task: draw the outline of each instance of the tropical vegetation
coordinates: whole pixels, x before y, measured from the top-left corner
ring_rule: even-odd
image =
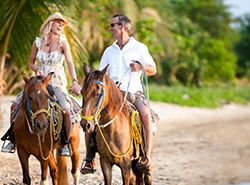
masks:
[[[247,84],[250,77],[250,72],[249,68],[250,64],[250,15],[247,15],[243,18],[234,19],[229,11],[229,6],[224,5],[222,0],[180,0],[176,1],[170,0],[115,0],[111,1],[105,0],[40,0],[36,1],[30,0],[6,0],[1,3],[0,20],[0,98],[3,93],[10,94],[19,92],[23,85],[20,73],[24,72],[30,75],[32,74],[28,67],[30,48],[36,37],[40,36],[39,29],[46,18],[54,11],[60,11],[65,16],[71,19],[71,24],[65,28],[65,34],[70,44],[75,66],[79,80],[83,80],[82,66],[83,62],[87,62],[92,68],[98,68],[100,59],[105,48],[114,42],[110,35],[108,29],[111,18],[113,14],[120,13],[127,15],[132,19],[132,26],[131,35],[147,45],[157,65],[157,75],[149,78],[149,82],[165,86],[181,86],[203,88],[223,84],[236,84],[234,82],[244,80]]]

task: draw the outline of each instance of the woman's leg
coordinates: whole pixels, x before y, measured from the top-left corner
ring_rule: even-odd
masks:
[[[13,140],[11,140],[5,147],[1,149],[2,152],[9,153],[14,153],[15,151],[15,141]],[[10,119],[10,127],[13,123],[13,119],[14,119],[12,116],[12,112],[17,105],[17,103],[13,102],[11,106]]]

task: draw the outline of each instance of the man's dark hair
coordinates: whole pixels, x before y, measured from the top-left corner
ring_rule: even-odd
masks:
[[[131,20],[126,16],[122,14],[116,14],[111,18],[119,17],[119,23],[120,23],[124,24],[125,28],[125,29],[129,34],[129,32],[131,28]]]

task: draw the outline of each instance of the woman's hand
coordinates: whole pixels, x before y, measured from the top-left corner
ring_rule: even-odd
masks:
[[[78,85],[78,84],[75,80],[72,85],[70,87],[69,91],[72,93],[76,94],[77,96],[80,95],[81,87],[82,86]]]
[[[42,75],[43,75],[41,70],[39,68],[36,72],[36,74],[37,76]]]

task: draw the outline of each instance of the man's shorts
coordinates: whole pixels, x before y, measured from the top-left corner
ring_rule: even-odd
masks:
[[[149,104],[146,97],[145,96],[143,92],[139,91],[138,91],[134,94],[135,96],[135,102],[134,104],[137,109],[137,110],[141,110],[140,109],[145,107],[149,108]]]

